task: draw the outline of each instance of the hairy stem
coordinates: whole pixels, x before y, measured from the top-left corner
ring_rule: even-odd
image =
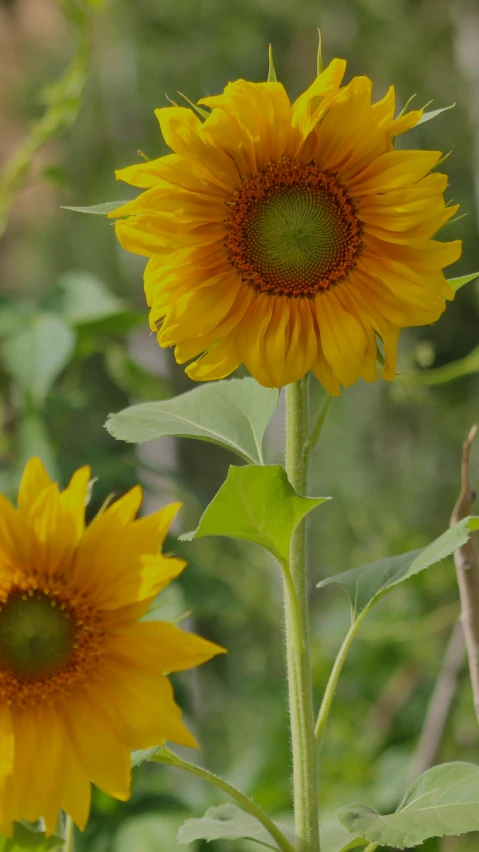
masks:
[[[294,847],[277,826],[257,804],[221,778],[205,769],[182,759],[166,747],[163,747],[150,758],[155,761],[175,766],[201,778],[224,792],[238,803],[242,809],[252,815],[263,826],[273,839],[281,852],[295,852]]]
[[[303,520],[296,529],[291,542],[289,569],[293,584],[285,583],[285,622],[287,657],[287,667],[293,766],[293,790],[296,837],[300,852],[319,852],[318,797],[317,755],[314,735],[314,724],[308,628],[306,560],[306,535],[305,524]],[[307,487],[307,462],[305,450],[308,438],[308,411],[307,378],[286,386],[286,471],[291,484],[299,494],[305,494]]]

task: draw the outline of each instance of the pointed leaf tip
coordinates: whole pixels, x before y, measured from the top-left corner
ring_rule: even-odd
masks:
[[[461,288],[465,285],[473,281],[479,277],[479,272],[463,276],[450,279],[448,279],[448,283],[453,291],[455,292]]]
[[[277,77],[274,65],[273,56],[272,46],[270,43],[268,50],[269,66],[268,71],[268,75],[267,82],[277,82]]]
[[[266,549],[283,565],[287,564],[291,537],[298,523],[313,509],[330,498],[312,498],[300,496],[292,487],[283,468],[279,465],[249,465],[242,467],[231,466],[226,480],[203,514],[197,529],[189,539],[207,536],[226,536],[246,540],[258,544]]]
[[[324,68],[322,57],[322,36],[320,28],[317,28],[318,34],[318,38],[317,61],[317,74],[318,76],[323,72]]]

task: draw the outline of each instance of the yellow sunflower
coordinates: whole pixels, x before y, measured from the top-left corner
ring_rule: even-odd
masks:
[[[50,479],[38,458],[27,463],[20,487],[18,509],[0,494],[0,830],[10,836],[13,821],[45,819],[47,833],[53,832],[62,807],[81,829],[86,825],[90,808],[91,782],[115,798],[126,800],[130,793],[130,750],[153,746],[167,739],[191,747],[196,741],[181,720],[166,673],[197,666],[222,650],[216,645],[165,622],[138,622],[157,593],[183,570],[185,562],[163,556],[158,551],[180,504],[173,504],[148,517],[134,520],[143,496],[138,486],[95,517],[86,529],[84,520],[86,496],[90,473],[87,467],[78,470],[63,493]]]
[[[377,335],[383,340],[385,360],[382,376],[394,378],[399,328],[435,322],[453,295],[441,270],[461,256],[461,242],[440,242],[431,238],[459,208],[443,203],[447,176],[430,172],[442,157],[438,151],[394,150],[393,138],[416,125],[423,110],[411,111],[395,119],[395,95],[393,86],[381,101],[371,103],[372,80],[360,76],[341,86],[347,63],[336,58],[292,105],[280,82],[254,83],[241,80],[229,84],[222,95],[201,99],[199,112],[176,106],[156,110],[163,136],[173,154],[117,171],[118,178],[147,191],[115,211],[117,236],[124,249],[149,257],[144,277],[151,324],[162,347],[174,346],[178,363],[198,358],[185,369],[193,380],[223,379],[243,363],[261,385],[278,387],[293,382],[312,370],[331,394],[363,378],[372,382],[377,376]]]

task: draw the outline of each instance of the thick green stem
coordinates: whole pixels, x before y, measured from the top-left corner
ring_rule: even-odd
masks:
[[[298,848],[301,852],[319,852],[318,793],[317,751],[314,735],[314,724],[308,629],[305,521],[297,526],[291,542],[289,567],[292,583],[285,583],[285,621],[287,656],[287,670],[289,698],[293,767],[293,782],[295,825]],[[292,485],[298,493],[305,494],[307,487],[307,460],[305,450],[308,438],[308,412],[307,379],[286,386],[286,471]]]
[[[182,759],[165,746],[153,755],[152,760],[175,766],[201,778],[224,792],[237,802],[243,810],[249,813],[259,821],[274,840],[280,852],[295,852],[294,847],[277,826],[258,805],[220,777],[203,768]]]
[[[364,852],[375,852],[379,845],[377,842],[371,842],[364,850]]]
[[[347,655],[358,629],[369,610],[366,608],[352,624],[342,644],[334,663],[322,701],[315,729],[315,735],[319,745],[321,745],[330,711],[341,672]]]
[[[74,852],[74,824],[72,819],[69,815],[65,815],[65,828],[64,839],[63,852]]]

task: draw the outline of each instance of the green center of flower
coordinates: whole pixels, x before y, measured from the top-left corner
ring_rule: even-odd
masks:
[[[20,592],[14,592],[0,609],[0,663],[20,676],[29,677],[39,677],[56,672],[68,660],[73,648],[75,639],[75,623],[67,609],[52,598],[38,592],[33,596]]]
[[[291,296],[312,296],[322,289],[327,289],[336,281],[345,277],[354,264],[361,243],[360,228],[353,205],[343,188],[336,179],[323,173],[313,164],[302,164],[285,159],[277,164],[271,164],[243,183],[230,201],[230,215],[227,221],[227,236],[226,245],[231,262],[242,274],[245,280],[261,292]]]

